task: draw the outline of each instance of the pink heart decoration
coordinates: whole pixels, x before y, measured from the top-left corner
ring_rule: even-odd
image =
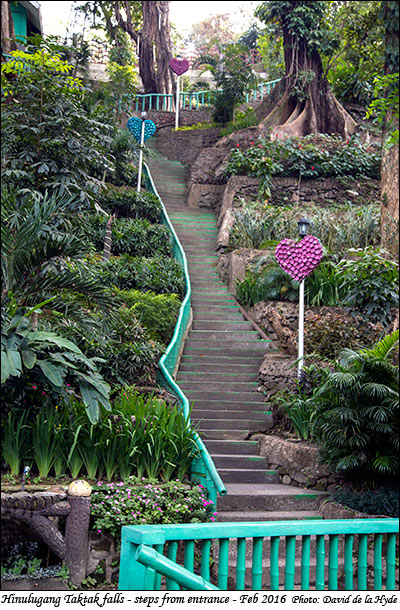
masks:
[[[189,68],[189,60],[185,59],[172,58],[169,62],[169,64],[170,68],[174,71],[177,76],[179,76],[185,73]]]
[[[322,246],[318,239],[313,236],[309,235],[297,242],[290,239],[283,239],[276,248],[275,256],[277,261],[281,268],[291,276],[295,280],[299,282],[303,281],[318,265],[322,258]]]

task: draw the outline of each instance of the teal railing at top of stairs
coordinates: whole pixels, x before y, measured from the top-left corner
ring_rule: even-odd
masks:
[[[399,528],[398,519],[379,518],[373,519],[306,520],[230,523],[214,523],[126,526],[122,528],[122,539],[119,584],[120,590],[159,590],[162,586],[162,576],[166,576],[166,590],[179,590],[181,586],[188,590],[226,590],[231,587],[230,578],[236,579],[235,590],[263,590],[267,580],[270,591],[295,590],[296,556],[300,560],[297,582],[301,582],[301,590],[333,591],[340,589],[365,591],[370,585],[368,579],[370,566],[372,568],[374,590],[396,591],[396,545]],[[210,559],[215,561],[216,585],[210,584]],[[232,549],[236,551],[235,566],[230,574],[229,559],[232,555]],[[179,559],[178,548],[179,544],[184,545],[183,562]],[[262,565],[265,557],[269,557],[269,566]],[[246,566],[251,551],[251,568]],[[344,583],[338,581],[343,569]],[[251,576],[251,582],[246,578],[246,574]]]
[[[173,112],[175,107],[175,96],[171,94],[148,93],[150,94],[123,94],[118,101],[118,107],[119,111],[130,112],[137,112],[145,110],[162,111]],[[180,109],[193,110],[203,109],[214,105],[217,94],[222,92],[222,89],[215,89],[193,92],[180,91]],[[245,100],[247,104],[252,101],[261,100],[272,91],[281,79],[278,79],[266,82],[262,82],[257,85],[250,91],[246,93]]]
[[[153,193],[159,198],[162,208],[162,222],[169,230],[171,237],[174,257],[181,265],[184,273],[186,289],[184,299],[181,305],[178,318],[172,339],[165,353],[159,361],[159,382],[161,386],[166,388],[176,396],[184,413],[185,417],[190,417],[190,407],[188,399],[174,380],[173,377],[182,349],[191,318],[191,288],[186,256],[182,246],[178,238],[162,201],[155,186],[148,166],[144,163],[144,169],[148,190]],[[195,438],[199,456],[193,460],[191,468],[191,480],[202,484],[207,491],[210,500],[217,506],[217,496],[227,494],[226,489],[204,444],[199,435],[195,432]]]

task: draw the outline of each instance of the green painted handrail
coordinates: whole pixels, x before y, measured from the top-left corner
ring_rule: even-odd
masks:
[[[194,540],[201,546],[201,578],[210,583],[209,559],[213,547],[212,557],[217,563],[218,589],[227,590],[229,576],[236,579],[236,590],[248,588],[259,590],[268,586],[274,591],[283,586],[285,590],[293,590],[295,586],[296,546],[301,553],[301,565],[299,569],[302,590],[310,590],[310,558],[316,561],[316,590],[337,590],[339,559],[344,560],[345,590],[365,590],[367,584],[366,573],[367,569],[366,552],[367,544],[373,547],[374,590],[395,590],[396,556],[396,536],[399,531],[399,519],[302,520],[237,523],[214,523],[126,526],[122,527],[122,539],[119,584],[121,590],[158,590],[161,585],[160,574],[167,576],[167,590],[178,590],[180,586],[188,587],[187,572],[194,572]],[[246,539],[252,539],[251,554],[251,568],[247,572],[251,580],[251,586],[246,586]],[[184,567],[177,563],[178,543],[185,546]],[[236,562],[233,566],[229,564],[230,548],[236,551]],[[263,566],[263,556],[270,558],[270,566]],[[357,587],[354,587],[353,565],[357,576]],[[383,577],[383,563],[386,567],[386,582]],[[353,540],[357,535],[358,543],[353,546]],[[280,564],[279,558],[284,559],[284,566]],[[284,543],[280,554],[280,540]],[[167,575],[163,566],[168,565]],[[168,562],[163,561],[164,556],[168,557]]]
[[[186,418],[190,419],[190,407],[188,399],[173,379],[174,370],[177,364],[191,317],[191,288],[186,256],[162,201],[157,191],[148,166],[144,163],[144,170],[146,175],[148,189],[158,197],[162,207],[162,222],[169,230],[172,241],[174,258],[179,261],[182,266],[185,279],[186,291],[184,299],[181,305],[173,336],[169,345],[159,362],[159,383],[170,390],[177,397]],[[217,495],[226,495],[226,489],[212,459],[199,435],[195,432],[195,439],[199,454],[193,461],[191,469],[191,480],[203,484],[208,494],[209,499],[217,506]]]
[[[203,578],[194,574],[192,569],[191,571],[178,565],[160,553],[151,548],[141,544],[137,549],[135,559],[146,567],[146,583],[151,587],[150,590],[155,590],[151,585],[155,586],[156,572],[169,578],[173,578],[175,582],[182,586],[188,590],[220,590]]]
[[[175,107],[175,100],[174,95],[170,94],[150,93],[148,94],[123,94],[117,102],[119,111],[132,112],[137,112],[145,110],[166,111],[173,112]],[[222,93],[223,89],[215,89],[192,92],[181,92],[179,97],[180,101],[179,105],[181,109],[198,109],[213,106],[215,102],[215,97],[218,93]],[[278,79],[261,83],[255,86],[251,92],[246,93],[245,100],[247,104],[253,100],[263,99],[265,95],[268,95],[281,79]]]

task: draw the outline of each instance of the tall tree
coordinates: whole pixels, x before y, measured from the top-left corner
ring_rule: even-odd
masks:
[[[397,1],[387,1],[382,3],[384,17],[386,37],[385,44],[385,72],[388,84],[385,94],[388,102],[384,123],[381,180],[381,245],[397,258],[399,254],[399,237],[398,233],[399,225],[399,111],[398,104],[399,52],[399,5]]]
[[[9,1],[1,1],[1,40],[2,54],[7,54],[17,49],[15,37],[15,33],[13,20]]]
[[[329,3],[320,1],[265,1],[257,8],[256,16],[266,23],[274,21],[279,24],[283,35],[285,74],[283,94],[278,102],[271,108],[267,108],[267,114],[260,124],[260,128],[273,127],[276,137],[303,136],[310,133],[318,133],[339,134],[347,138],[356,130],[356,123],[334,96],[332,92],[323,69],[320,52],[323,40],[323,23]]]
[[[94,22],[99,16],[103,21],[108,37],[113,43],[117,45],[118,38],[117,33],[119,28],[125,31],[135,43],[139,57],[139,72],[145,91],[149,93],[171,93],[173,86],[173,77],[168,65],[172,55],[170,36],[169,9],[170,1],[133,1],[125,0],[115,2],[111,1],[87,2],[79,6],[80,11],[92,13]],[[99,27],[98,22],[95,27]]]

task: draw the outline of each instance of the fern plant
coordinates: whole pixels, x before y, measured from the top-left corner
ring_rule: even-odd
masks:
[[[322,458],[337,471],[347,473],[351,476],[369,480],[376,483],[383,478],[391,480],[398,472],[399,433],[398,428],[398,368],[392,362],[393,351],[398,350],[399,331],[385,337],[372,348],[355,351],[348,349],[342,351],[335,371],[329,375],[323,387],[314,394],[317,409],[314,430],[320,442]]]

